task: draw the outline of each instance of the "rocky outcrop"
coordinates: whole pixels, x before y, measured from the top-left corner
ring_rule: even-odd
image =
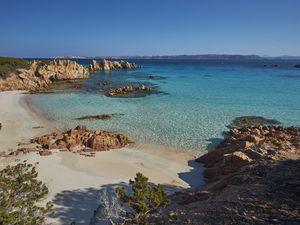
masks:
[[[131,94],[136,95],[139,93],[144,92],[142,93],[147,93],[151,94],[156,92],[150,87],[144,87],[146,86],[142,84],[137,87],[133,87],[132,85],[121,87],[113,89],[109,89],[107,92],[107,95],[111,97],[124,96]]]
[[[93,59],[89,67],[89,70],[92,71],[107,71],[125,69],[133,69],[142,68],[134,63],[130,63],[126,61],[114,61],[104,60],[106,59],[98,61],[94,60]]]
[[[0,91],[15,90],[21,90],[38,91],[48,89],[53,81],[65,80],[82,79],[89,77],[89,73],[87,69],[83,66],[79,64],[74,61],[66,60],[55,60],[48,63],[41,61],[34,61],[29,69],[19,69],[13,74],[5,79],[0,79]]]
[[[134,90],[133,86],[129,85],[131,86],[126,86],[118,88],[113,89],[109,89],[107,92],[107,95],[110,96],[116,96],[125,95],[133,92]]]
[[[183,193],[178,193],[172,196],[173,205],[163,213],[163,216],[157,215],[160,219],[154,223],[181,224],[259,224],[265,225],[272,224],[296,224],[300,223],[300,191],[299,187],[300,181],[300,128],[292,127],[270,126],[258,126],[260,127],[236,128],[232,129],[216,149],[198,158],[197,161],[202,163],[205,167],[204,175],[207,179],[207,184],[197,190]]]
[[[7,154],[5,156],[17,156],[28,153],[32,152],[36,152],[43,156],[47,156],[51,154],[51,150],[57,149],[61,151],[67,151],[80,154],[80,155],[92,157],[99,151],[108,151],[106,150],[121,148],[125,146],[130,143],[130,142],[127,136],[123,134],[117,134],[105,131],[92,131],[87,129],[87,127],[80,125],[75,128],[65,132],[60,132],[58,131],[32,139],[30,143],[38,144],[38,147],[28,148],[21,148]]]
[[[297,68],[300,68],[300,64],[298,64],[293,67]]]
[[[228,137],[225,138],[214,151],[209,152],[196,160],[197,161],[203,163],[207,168],[204,172],[204,176],[210,181],[216,180],[219,176],[223,176],[233,172],[245,165],[263,158],[277,160],[283,158],[290,152],[298,151],[300,148],[300,128],[286,128],[279,126],[258,126],[260,127],[246,128],[242,128],[238,129],[234,128],[229,131]]]

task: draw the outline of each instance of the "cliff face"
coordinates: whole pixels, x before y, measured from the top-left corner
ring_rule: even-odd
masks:
[[[232,129],[221,143],[216,149],[200,157],[197,161],[203,163],[206,169],[204,175],[207,180],[207,184],[196,191],[184,193],[178,193],[173,196],[173,206],[165,212],[163,218],[160,222],[167,224],[272,224],[300,224],[300,128],[291,127],[269,126],[259,126],[261,127],[237,128]]]
[[[106,71],[124,69],[136,69],[141,67],[139,66],[134,63],[130,63],[126,61],[109,61],[104,59],[104,60],[99,61],[93,60],[92,61],[89,67],[89,70],[92,71]]]
[[[50,86],[53,81],[64,80],[79,79],[88,78],[89,74],[88,70],[82,65],[78,64],[74,61],[66,60],[54,60],[47,64],[43,62],[39,61],[34,61],[29,69],[19,69],[13,74],[7,78],[0,80],[0,91],[15,90],[24,90],[37,91],[46,89]]]

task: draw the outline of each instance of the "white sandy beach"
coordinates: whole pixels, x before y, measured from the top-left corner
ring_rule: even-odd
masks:
[[[49,187],[50,193],[46,200],[50,200],[54,202],[56,215],[52,218],[48,219],[51,224],[70,224],[73,220],[78,224],[89,224],[90,219],[98,205],[100,189],[111,188],[134,177],[137,172],[141,172],[148,177],[151,182],[164,184],[175,189],[200,186],[203,183],[201,166],[193,162],[194,157],[186,152],[170,149],[163,147],[140,144],[136,144],[122,149],[96,153],[96,158],[91,158],[67,152],[56,152],[50,156],[42,157],[33,153],[17,158],[0,158],[0,166],[2,167],[17,160],[26,160],[31,163],[39,162],[37,167],[40,177]],[[18,142],[22,142],[40,134],[55,129],[51,124],[34,113],[26,106],[25,95],[18,91],[0,93],[0,121],[3,127],[0,131],[0,150],[16,149]],[[46,128],[32,129],[37,126],[42,126]]]

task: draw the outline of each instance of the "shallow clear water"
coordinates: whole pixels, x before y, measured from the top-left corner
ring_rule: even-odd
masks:
[[[246,62],[214,61],[134,60],[144,68],[138,70],[118,71],[106,73],[102,72],[96,73],[89,79],[82,81],[83,86],[82,90],[71,91],[54,94],[44,94],[34,95],[30,98],[33,104],[46,113],[48,117],[58,122],[59,129],[69,129],[80,123],[94,129],[103,129],[112,131],[125,132],[135,141],[172,146],[201,152],[215,142],[215,138],[220,138],[223,131],[227,130],[226,126],[236,117],[247,115],[261,116],[272,119],[276,119],[287,125],[300,125],[300,69],[293,68],[296,62],[288,61],[268,62],[258,61]],[[97,92],[102,87],[97,83],[105,79],[109,80],[116,86],[121,85],[127,82],[142,83],[151,82],[147,85],[157,85],[157,89],[165,93],[138,98],[110,98]],[[95,114],[125,113],[124,115],[105,121],[78,121],[73,118]],[[149,74],[154,74],[162,77],[165,79],[151,80],[147,79]],[[264,64],[278,64],[280,67],[263,67]],[[84,60],[80,63],[86,64],[88,62]]]

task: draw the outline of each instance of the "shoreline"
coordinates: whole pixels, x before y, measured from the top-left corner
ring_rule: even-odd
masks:
[[[0,131],[0,151],[14,150],[18,148],[18,143],[25,142],[25,143],[32,138],[39,135],[44,134],[53,130],[50,124],[46,123],[43,119],[33,114],[33,112],[26,105],[26,92],[22,91],[6,91],[0,93],[0,103],[2,106],[0,110],[0,123],[2,123],[2,128]]]
[[[91,218],[94,211],[98,206],[99,196],[99,191],[104,188],[126,183],[135,176],[136,172],[141,172],[148,177],[150,182],[156,183],[160,183],[167,186],[170,193],[183,188],[193,188],[198,187],[204,183],[202,176],[202,166],[194,161],[195,157],[191,154],[185,151],[176,150],[162,146],[156,146],[140,143],[136,143],[120,149],[97,153],[95,158],[86,157],[68,152],[55,152],[49,156],[43,156],[33,153],[28,154],[18,157],[0,158],[1,167],[21,160],[25,160],[29,163],[33,164],[38,163],[37,170],[39,174],[39,178],[46,183],[49,188],[50,193],[45,201],[54,201],[54,209],[58,214],[53,218],[48,219],[55,224],[70,224],[72,215],[73,219],[79,221],[84,219],[86,223]],[[50,132],[55,130],[55,122],[50,121],[32,107],[28,101],[28,96],[21,91],[0,92],[0,104],[7,106],[0,109],[0,121],[3,125],[3,129],[0,132],[0,150],[9,150],[4,146],[18,147],[14,142],[25,141],[36,136]],[[79,201],[86,202],[86,211],[81,213],[76,213],[78,206],[73,205],[73,211],[67,211],[71,218],[63,217],[60,213],[69,207],[67,201],[62,202],[57,200],[63,196],[67,198],[89,189],[93,189],[94,196],[88,200],[84,198]],[[45,128],[37,129],[33,129],[34,126],[42,126]],[[1,141],[4,137],[6,139],[5,143]],[[65,196],[67,191],[68,196]]]

